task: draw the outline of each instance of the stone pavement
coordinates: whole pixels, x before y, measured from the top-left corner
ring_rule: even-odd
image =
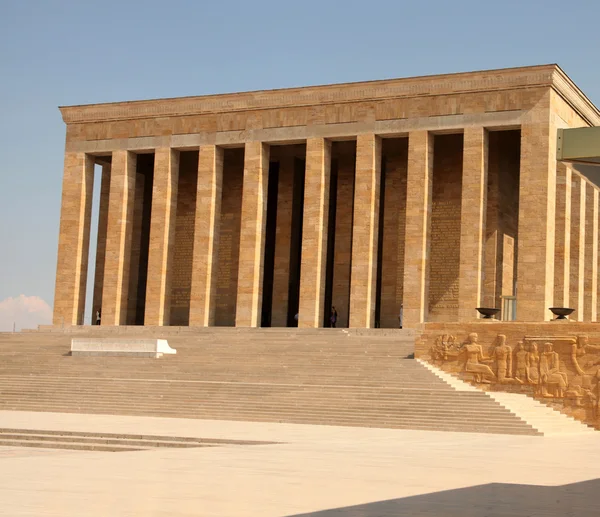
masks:
[[[289,517],[293,516],[336,517],[440,516],[533,517],[593,516],[600,515],[600,434],[563,437],[516,436],[297,425],[75,414],[0,412],[0,428],[11,428],[145,434],[280,442],[276,445],[228,446],[192,449],[157,449],[135,452],[88,452],[0,447],[0,515],[15,517],[28,516],[93,517],[97,516],[204,517]]]

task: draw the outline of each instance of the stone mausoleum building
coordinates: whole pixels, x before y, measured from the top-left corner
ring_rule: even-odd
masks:
[[[425,322],[462,322],[477,319],[476,306],[503,308],[502,319],[537,322],[550,319],[549,306],[574,307],[573,320],[596,321],[600,310],[598,263],[599,186],[569,163],[556,160],[561,129],[600,126],[600,112],[557,65],[544,66],[254,92],[66,107],[60,108],[67,128],[54,315],[54,325],[82,325],[86,315],[101,309],[102,325],[279,326],[328,327],[331,307],[336,306],[339,326],[397,328],[401,303],[406,328]],[[94,181],[101,181],[94,279],[87,279]],[[85,307],[86,289],[93,289],[93,307]]]

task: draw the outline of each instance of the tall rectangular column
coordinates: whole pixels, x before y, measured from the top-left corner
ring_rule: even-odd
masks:
[[[354,203],[350,292],[350,311],[349,326],[359,328],[371,328],[375,326],[376,289],[378,254],[378,242],[381,171],[381,139],[373,134],[364,134],[357,137]]]
[[[598,192],[594,185],[587,183],[586,188],[585,232],[584,276],[584,308],[583,321],[595,321],[596,317],[596,312],[597,294],[595,288],[597,284],[597,230],[598,208],[596,203]]]
[[[54,325],[83,325],[84,315],[86,289],[93,188],[94,158],[84,153],[65,152],[58,253],[53,320]]]
[[[545,321],[551,319],[551,314],[548,308],[552,306],[554,293],[554,267],[556,176],[556,139],[557,127],[550,113],[551,92],[549,90],[533,109],[524,116],[521,128],[521,152],[519,198],[517,286],[517,321]]]
[[[464,129],[463,171],[462,184],[460,253],[458,307],[458,321],[466,321],[477,318],[476,308],[480,306],[482,293],[484,246],[484,240],[486,224],[487,198],[487,180],[488,140],[486,131],[482,126]]]
[[[324,312],[328,227],[331,162],[331,143],[323,138],[307,139],[305,183],[303,216],[300,287],[300,293],[298,327],[312,327],[317,328],[322,326]]]
[[[403,298],[403,327],[413,327],[426,320],[428,305],[428,274],[431,225],[433,162],[433,136],[426,131],[414,131],[409,134],[406,212],[405,243],[404,289]]]
[[[243,189],[242,198],[240,243],[236,317],[236,326],[259,327],[260,323],[262,304],[262,288],[267,204],[270,148],[262,142],[247,142],[245,148]]]
[[[136,179],[136,155],[125,150],[118,150],[113,153],[109,197],[107,221],[107,236],[105,258],[105,270],[108,274],[104,276],[102,295],[102,310],[101,325],[124,325],[127,321],[127,316],[130,266]]]
[[[169,325],[170,313],[171,273],[174,245],[179,165],[179,152],[169,148],[158,148],[155,153],[154,175],[152,191],[152,199],[149,250],[144,324],[160,326]]]
[[[598,321],[599,312],[598,305],[600,298],[598,295],[599,281],[599,271],[598,262],[599,256],[598,251],[598,247],[600,239],[599,227],[600,207],[600,191],[595,186],[593,189],[593,204],[592,243],[592,260],[591,299],[592,308],[591,311],[591,321]]]
[[[569,307],[570,285],[570,257],[571,235],[571,193],[572,173],[571,169],[564,164],[557,164],[556,205],[555,264],[554,305],[560,307]]]
[[[576,321],[583,321],[584,317],[584,285],[585,263],[585,223],[586,201],[586,182],[575,172],[572,176],[571,217],[571,225],[570,229],[571,235],[570,258],[570,288],[569,307],[576,309],[570,319]]]
[[[218,256],[220,233],[220,218],[223,181],[223,163],[224,153],[222,148],[212,145],[200,146],[199,155],[195,220],[191,294],[190,305],[190,325],[207,326],[214,325],[216,306],[217,274]]]

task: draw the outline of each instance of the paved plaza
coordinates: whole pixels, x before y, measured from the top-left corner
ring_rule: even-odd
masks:
[[[9,447],[0,447],[0,516],[86,516],[219,517],[232,516],[289,517],[295,516],[340,517],[435,516],[532,516],[595,516],[600,514],[600,434],[562,437],[539,437],[433,432],[180,419],[2,411],[0,415],[0,428],[136,434],[273,442],[269,445],[232,445],[184,449],[161,448],[132,452],[98,452]]]

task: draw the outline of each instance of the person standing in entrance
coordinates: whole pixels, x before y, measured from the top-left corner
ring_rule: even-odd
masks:
[[[400,306],[398,320],[399,318],[399,328],[402,329],[403,327],[403,305],[401,302]]]
[[[331,328],[336,328],[336,324],[338,315],[336,310],[334,306],[332,306],[330,320],[330,324]]]
[[[96,312],[96,325],[100,325],[101,319],[101,309],[98,309]]]

